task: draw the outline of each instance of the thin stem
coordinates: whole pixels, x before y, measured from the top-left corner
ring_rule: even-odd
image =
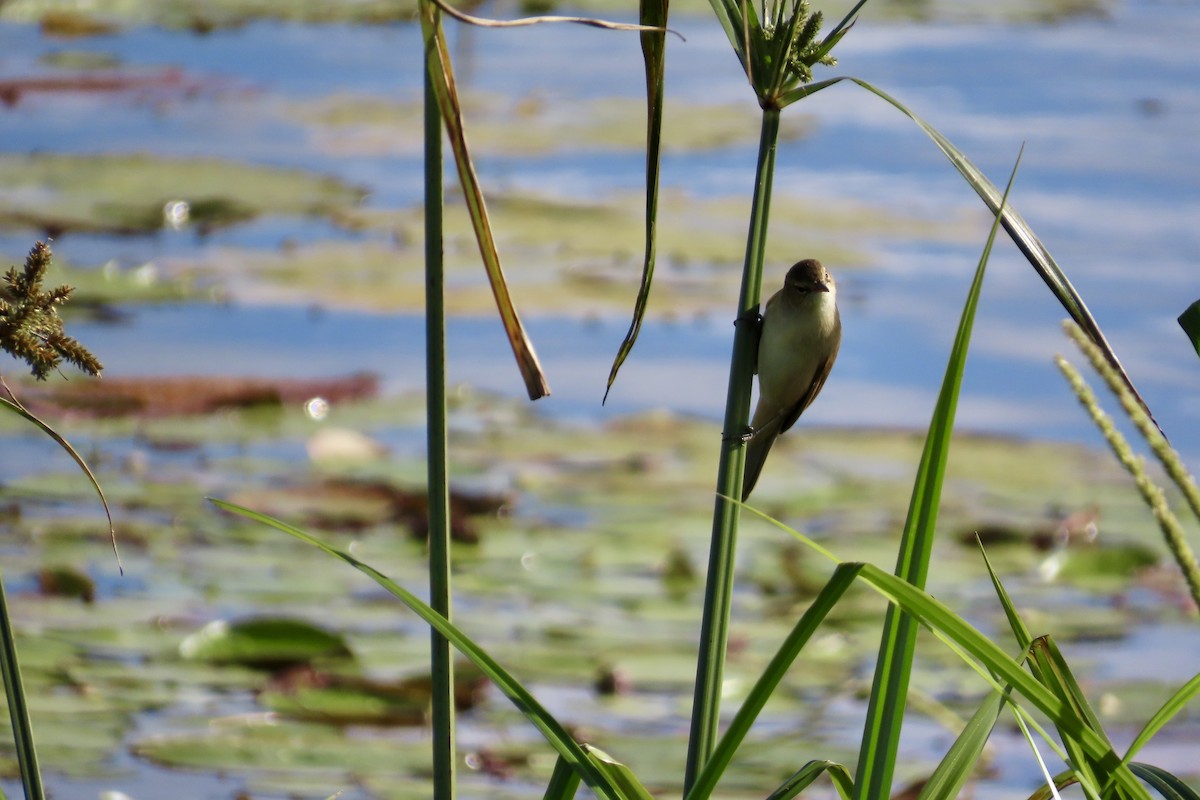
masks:
[[[761,294],[762,271],[779,124],[779,110],[766,108],[763,113],[758,163],[731,363],[718,474],[711,543],[685,781],[686,793],[712,754],[718,735],[720,695],[729,626],[739,506],[726,498],[741,497],[746,449],[738,436],[747,428],[757,340],[757,316]]]
[[[1144,459],[1135,456],[1127,440],[1115,427],[1110,417],[1099,407],[1094,394],[1077,370],[1062,357],[1056,356],[1056,363],[1081,403],[1092,417],[1106,439],[1118,460],[1132,474],[1136,486],[1158,522],[1168,547],[1179,566],[1187,583],[1193,602],[1200,608],[1200,571],[1194,554],[1188,544],[1181,525],[1169,508],[1162,490],[1150,480],[1145,471]]]
[[[444,280],[443,275],[443,171],[441,118],[430,71],[436,60],[427,50],[424,97],[425,183],[426,333],[426,367],[430,605],[447,619],[451,618],[451,594],[446,409]],[[437,800],[452,800],[455,795],[455,733],[454,672],[451,644],[439,631],[431,629],[432,718],[433,740],[434,796]]]
[[[1141,433],[1168,474],[1182,492],[1194,515],[1200,520],[1200,490],[1176,451],[1171,446],[1156,423],[1148,414],[1138,398],[1131,393],[1125,383],[1108,362],[1095,344],[1085,336],[1079,326],[1069,320],[1064,322],[1064,329],[1086,356],[1120,402],[1127,415]]]
[[[3,677],[24,793],[26,800],[44,800],[44,793],[36,749],[34,743],[30,717],[15,645],[15,639],[2,582],[0,581],[0,667]]]

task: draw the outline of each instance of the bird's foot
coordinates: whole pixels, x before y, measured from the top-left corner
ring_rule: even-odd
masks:
[[[750,323],[755,329],[761,325],[763,318],[762,314],[757,307],[745,312],[734,320],[734,324],[735,328],[740,325]]]
[[[754,428],[747,426],[739,434],[723,434],[722,440],[727,443],[735,442],[742,443],[747,443],[755,436],[757,432]]]

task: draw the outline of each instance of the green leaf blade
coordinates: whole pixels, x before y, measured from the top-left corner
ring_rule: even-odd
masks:
[[[1179,316],[1178,321],[1196,351],[1198,356],[1200,356],[1200,299],[1193,303]]]

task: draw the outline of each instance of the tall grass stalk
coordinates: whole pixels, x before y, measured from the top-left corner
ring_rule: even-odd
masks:
[[[729,498],[741,497],[745,456],[745,447],[739,436],[748,426],[752,381],[755,367],[764,252],[779,125],[779,109],[766,109],[763,113],[755,183],[729,377],[716,491],[709,559],[684,789],[691,787],[713,751],[717,739],[721,688],[733,589],[736,542],[740,506]]]
[[[1140,405],[1104,358],[1099,350],[1072,321],[1067,320],[1063,322],[1064,329],[1083,353],[1117,398],[1126,414],[1145,439],[1167,474],[1180,490],[1194,515],[1200,520],[1200,489],[1178,454],[1173,448],[1162,432],[1143,411]]]
[[[452,618],[448,468],[447,463],[445,312],[444,306],[442,121],[430,71],[436,66],[431,39],[426,44],[424,87],[426,336],[427,468],[430,605],[447,619]],[[431,628],[431,665],[432,687],[431,713],[434,798],[438,800],[449,800],[455,796],[456,739],[453,654],[450,643],[438,630]]]
[[[1111,419],[1100,407],[1095,395],[1077,370],[1062,357],[1057,356],[1056,363],[1079,400],[1098,427],[1118,460],[1132,476],[1136,486],[1158,522],[1168,548],[1182,572],[1194,604],[1200,608],[1200,570],[1178,518],[1171,512],[1163,492],[1147,475],[1143,459],[1135,455],[1127,440],[1116,428]]]

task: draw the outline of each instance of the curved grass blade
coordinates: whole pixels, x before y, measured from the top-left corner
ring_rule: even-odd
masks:
[[[748,71],[747,48],[747,34],[744,27],[746,20],[741,3],[737,0],[709,0],[712,9],[728,39],[744,71]]]
[[[123,565],[120,558],[111,510],[103,490],[91,469],[83,458],[68,441],[47,423],[29,411],[22,404],[0,397],[0,407],[4,407],[31,422],[57,443],[75,462],[88,479],[99,499],[105,512],[111,541],[119,571],[123,576]]]
[[[1155,789],[1165,800],[1200,800],[1200,795],[1189,786],[1172,773],[1152,765],[1136,762],[1130,765],[1131,770]]]
[[[503,325],[531,400],[537,400],[550,394],[550,389],[536,354],[512,301],[502,269],[482,191],[466,142],[462,114],[451,61],[437,6],[427,0],[420,4],[420,17],[428,61],[427,68],[449,141],[453,151],[463,193],[481,255]]]
[[[960,657],[997,691],[1012,691],[1024,697],[1055,724],[1077,736],[1090,756],[1104,759],[1117,773],[1116,785],[1138,797],[1146,797],[1145,791],[1128,769],[1124,769],[1109,746],[1076,718],[1071,717],[1068,707],[1024,669],[1023,661],[1012,658],[995,643],[938,600],[904,580],[874,565],[843,562],[827,548],[751,506],[743,506],[746,510],[789,534],[807,547],[837,564],[856,567],[858,576],[877,592],[915,618]]]
[[[859,0],[847,13],[837,25],[829,31],[823,39],[817,55],[818,59],[827,55],[855,24],[857,20],[857,13],[869,0]]]
[[[781,94],[779,104],[781,108],[785,107],[799,100],[812,95],[821,90],[842,82],[844,78],[838,77],[814,82],[795,87]]]
[[[498,28],[513,28],[544,24],[563,23],[576,24],[610,30],[671,33],[684,40],[683,36],[675,31],[668,31],[664,26],[643,22],[639,24],[620,23],[595,18],[572,16],[537,16],[506,20],[490,19],[471,15],[461,11],[439,0],[429,0],[441,10],[458,21],[479,27]]]
[[[1128,764],[1140,750],[1144,746],[1200,692],[1200,674],[1197,674],[1175,692],[1151,718],[1135,738],[1129,747],[1123,760]]]
[[[1179,316],[1178,321],[1181,326],[1199,355],[1200,355],[1200,299],[1192,304]]]
[[[1006,208],[1001,216],[1003,227],[1071,317],[1101,350],[1106,361],[1112,366],[1152,420],[1153,416],[1080,296],[1033,230],[1013,208]],[[945,136],[897,99],[867,82],[853,77],[846,78],[886,101],[914,121],[934,142],[994,214],[999,214],[1002,202],[1000,193],[987,177],[957,148]]]
[[[1012,658],[993,642],[939,601],[907,582],[873,565],[867,564],[858,573],[862,579],[910,615],[931,629],[937,636],[969,654],[975,661],[968,659],[967,663],[996,688],[1006,684],[1048,717],[1064,736],[1071,736],[1079,742],[1082,752],[1102,766],[1102,771],[1112,775],[1112,783],[1132,797],[1147,797],[1146,792],[1126,764],[1122,763],[1106,740],[1087,726],[1087,722],[1075,714],[1067,703],[1023,669],[1022,662]]]
[[[0,673],[2,673],[14,739],[14,743],[26,800],[44,800],[44,792],[36,748],[34,742],[31,722],[21,675],[13,631],[2,582],[0,580]]]
[[[852,790],[852,779],[847,769],[841,764],[826,760],[815,760],[809,762],[791,776],[778,788],[768,796],[767,800],[792,800],[826,771],[842,799],[848,798]]]
[[[1019,154],[998,212],[994,221],[966,299],[919,465],[895,570],[895,574],[918,588],[924,587],[932,550],[947,459],[952,437],[958,397],[970,343],[974,319],[987,265],[1005,204],[1020,162]],[[904,716],[917,632],[914,620],[894,606],[887,609],[855,780],[855,798],[889,797]]]
[[[348,564],[366,575],[402,602],[445,637],[488,676],[502,693],[524,714],[561,756],[565,758],[598,796],[615,800],[627,797],[593,761],[584,750],[549,712],[506,670],[478,645],[444,617],[418,598],[372,567],[297,528],[265,514],[214,498],[208,498],[216,507],[274,528],[307,543]]]
[[[664,94],[665,52],[665,34],[658,32],[643,32],[640,37],[643,54],[647,96],[647,145],[646,168],[645,244],[642,276],[630,326],[619,348],[610,371],[602,404],[606,401],[619,371],[632,349],[639,335],[651,289],[656,261],[656,230],[661,154],[662,115]],[[639,10],[642,25],[664,30],[668,16],[669,0],[641,0]]]

